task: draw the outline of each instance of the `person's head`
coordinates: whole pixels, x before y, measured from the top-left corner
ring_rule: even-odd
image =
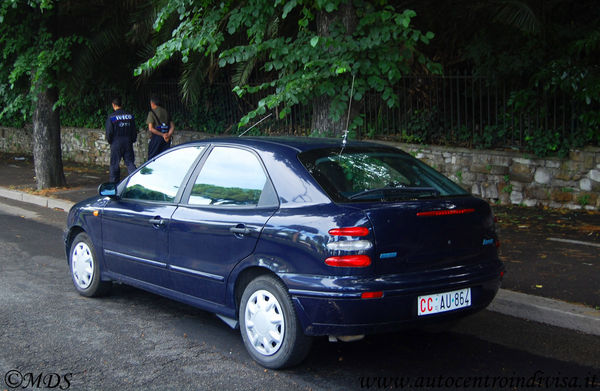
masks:
[[[122,106],[122,102],[120,97],[115,97],[112,101],[113,110],[114,109],[121,108]]]
[[[160,106],[160,100],[157,95],[153,95],[150,99],[150,106],[151,104],[152,109],[154,109],[158,106]]]

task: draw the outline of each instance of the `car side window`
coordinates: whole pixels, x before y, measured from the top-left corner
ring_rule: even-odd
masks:
[[[206,205],[247,207],[277,204],[276,196],[260,162],[254,154],[247,150],[230,147],[215,147],[208,157],[195,181],[189,197],[189,205]]]
[[[190,147],[175,149],[161,156],[144,166],[130,178],[125,189],[121,195],[122,198],[139,200],[154,201],[173,202],[190,167],[205,147],[197,146],[195,147]]]

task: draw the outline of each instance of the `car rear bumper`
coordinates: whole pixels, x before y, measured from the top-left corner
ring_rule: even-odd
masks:
[[[345,335],[368,334],[400,330],[404,328],[437,323],[466,316],[483,309],[490,304],[500,287],[503,266],[499,261],[484,265],[474,265],[456,268],[451,274],[447,271],[432,271],[408,275],[392,275],[369,278],[359,277],[354,278],[350,277],[333,278],[324,276],[281,275],[288,287],[301,323],[307,335]],[[465,308],[429,315],[418,316],[417,303],[419,296],[453,291],[466,288],[471,288],[471,305]],[[382,292],[382,297],[366,299],[361,298],[362,292]]]

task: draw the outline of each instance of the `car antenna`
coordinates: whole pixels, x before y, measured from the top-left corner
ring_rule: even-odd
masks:
[[[271,116],[274,113],[271,113],[269,114],[257,122],[253,125],[238,136],[239,137],[241,137],[253,128]]]
[[[342,142],[342,147],[340,151],[339,155],[340,157],[346,145],[347,141],[349,121],[350,118],[351,106],[353,95],[353,88],[355,79],[355,75],[353,74],[352,78],[351,89],[350,93],[349,106],[347,116],[346,126],[344,132]]]

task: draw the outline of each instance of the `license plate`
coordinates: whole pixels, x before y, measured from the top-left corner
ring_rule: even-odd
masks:
[[[450,311],[471,306],[471,289],[469,288],[448,292],[430,295],[419,296],[417,300],[418,314],[420,316],[433,314]]]

